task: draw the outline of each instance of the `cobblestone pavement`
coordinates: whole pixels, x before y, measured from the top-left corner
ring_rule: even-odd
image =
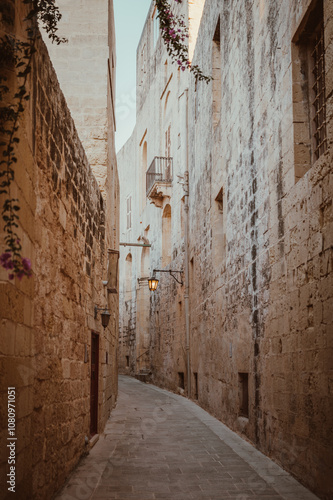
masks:
[[[88,456],[83,459],[56,500],[125,500],[129,499],[142,500],[158,499],[173,500],[204,499],[265,500],[313,500],[318,499],[278,466],[194,403],[185,398],[125,376],[120,376],[118,403],[107,424],[105,431]]]

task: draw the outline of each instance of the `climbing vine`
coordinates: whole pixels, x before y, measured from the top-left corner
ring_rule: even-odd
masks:
[[[18,225],[20,205],[18,199],[11,197],[11,186],[14,179],[14,167],[18,160],[15,151],[15,147],[20,141],[18,136],[19,122],[30,95],[27,86],[29,74],[31,73],[33,56],[36,51],[36,41],[40,35],[38,23],[44,28],[52,42],[59,44],[66,40],[57,35],[57,25],[61,17],[59,10],[55,5],[55,0],[22,0],[22,4],[28,4],[28,13],[24,20],[26,24],[26,36],[24,41],[10,33],[3,36],[0,40],[0,144],[2,151],[2,157],[0,161],[0,195],[4,195],[5,199],[2,208],[3,229],[5,236],[6,249],[0,256],[0,265],[10,272],[8,276],[11,281],[16,277],[20,280],[25,276],[30,277],[32,273],[30,259],[21,256],[22,245],[18,233]],[[12,69],[14,66],[18,84],[17,89],[11,100],[9,94],[10,90],[7,84],[6,70]],[[10,10],[6,12],[1,11],[3,21],[11,25],[12,19]]]
[[[198,65],[192,65],[189,60],[188,47],[186,40],[188,37],[188,29],[184,20],[184,16],[178,16],[173,13],[171,6],[168,0],[155,0],[156,6],[157,8],[161,34],[169,55],[182,71],[188,69],[193,73],[196,80],[201,80],[209,83],[213,77],[204,75]],[[173,0],[177,3],[182,3],[182,0]]]

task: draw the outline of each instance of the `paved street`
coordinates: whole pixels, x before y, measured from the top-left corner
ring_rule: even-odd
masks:
[[[191,499],[282,500],[313,500],[317,498],[274,463],[195,404],[185,398],[125,376],[119,376],[119,396],[117,406],[107,424],[105,431],[88,456],[83,459],[56,500],[110,500]]]

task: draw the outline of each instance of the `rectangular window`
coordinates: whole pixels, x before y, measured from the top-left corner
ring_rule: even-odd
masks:
[[[248,387],[248,373],[239,373],[239,415],[248,418],[249,416],[249,408]]]
[[[312,94],[311,98],[312,110],[312,123],[314,143],[314,155],[316,161],[326,150],[327,146],[326,123],[326,110],[325,87],[325,71],[324,32],[323,19],[321,19],[313,39],[311,57],[312,74],[311,80]]]
[[[127,199],[127,229],[131,229],[132,225],[131,227],[131,206],[132,198],[130,195]]]
[[[197,400],[198,398],[198,373],[193,373],[194,377],[194,399]]]
[[[212,43],[212,77],[213,75],[212,86],[213,99],[212,108],[212,117],[213,127],[215,128],[220,121],[221,101],[221,91],[222,93],[221,84],[221,60],[220,37],[220,19],[219,17],[216,27]]]
[[[213,202],[211,216],[212,214],[212,248],[213,266],[216,271],[220,276],[226,269],[225,263],[226,261],[226,233],[225,228],[226,226],[225,221],[226,217],[225,210],[225,200],[223,187],[221,187],[215,199],[215,204]]]
[[[178,387],[182,389],[185,389],[184,376],[184,372],[178,372]]]
[[[325,56],[324,35],[323,0],[313,0],[308,9],[293,39],[292,50],[293,96],[294,130],[295,176],[296,181],[304,175],[309,169],[325,152],[327,148],[326,109],[325,80]]]

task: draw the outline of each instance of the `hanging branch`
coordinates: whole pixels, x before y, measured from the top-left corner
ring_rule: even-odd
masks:
[[[12,35],[5,35],[0,40],[0,65],[2,69],[14,66],[19,84],[17,92],[13,95],[13,102],[7,105],[3,105],[6,96],[9,92],[9,88],[6,84],[7,79],[4,74],[0,74],[0,133],[1,139],[0,146],[3,150],[3,158],[0,162],[0,195],[6,195],[2,210],[2,218],[4,222],[4,226],[6,249],[0,256],[0,265],[9,271],[8,279],[13,280],[15,276],[20,280],[25,276],[30,277],[32,273],[30,260],[21,256],[21,241],[17,233],[19,217],[18,213],[20,209],[19,200],[10,196],[10,188],[14,178],[14,166],[18,161],[15,151],[15,147],[19,142],[18,132],[19,128],[19,120],[24,110],[24,103],[29,100],[30,96],[26,86],[32,66],[32,59],[35,52],[36,39],[40,36],[37,21],[43,26],[52,42],[58,44],[67,41],[56,34],[58,21],[62,18],[59,10],[54,4],[54,0],[23,0],[23,4],[29,4],[31,9],[24,21],[28,23],[27,32],[27,41],[22,41]]]
[[[185,23],[184,16],[177,16],[172,12],[170,4],[168,0],[155,0],[156,8],[157,6],[161,35],[164,41],[168,53],[171,58],[173,63],[177,63],[182,72],[188,69],[194,74],[195,79],[205,81],[209,83],[213,77],[204,75],[198,65],[192,65],[189,60],[187,38],[188,40],[188,28]],[[182,3],[182,0],[173,0],[177,3]]]

